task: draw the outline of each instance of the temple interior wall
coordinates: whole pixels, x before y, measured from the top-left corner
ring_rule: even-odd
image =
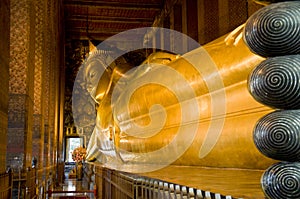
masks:
[[[68,80],[65,75],[65,50],[63,44],[64,40],[63,27],[62,1],[50,0],[45,1],[23,0],[1,0],[0,5],[0,86],[0,173],[4,172],[9,167],[14,170],[16,174],[26,175],[26,169],[32,166],[33,157],[37,158],[37,164],[39,187],[57,180],[61,182],[63,178],[55,176],[55,172],[62,173],[64,158],[64,139],[66,127],[63,122],[65,118],[63,114],[65,106],[64,101],[66,96],[70,96],[70,90],[65,85]],[[215,39],[233,30],[238,26],[245,22],[250,15],[261,7],[251,1],[241,0],[213,0],[209,1],[203,0],[192,1],[186,0],[167,0],[164,8],[154,21],[152,26],[168,28],[181,32],[189,36],[202,45],[206,44]],[[165,44],[164,40],[172,39],[167,37],[152,38],[154,43],[158,39],[157,45]],[[190,48],[183,40],[180,46],[173,46],[170,48]],[[93,183],[101,185],[100,173]]]

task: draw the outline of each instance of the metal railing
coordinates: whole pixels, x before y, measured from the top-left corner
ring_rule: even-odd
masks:
[[[36,174],[36,169],[34,168],[30,169],[32,168],[27,168],[26,175],[25,192],[25,199],[33,199],[37,198],[36,191],[37,186],[36,183],[37,175],[36,177],[37,172]]]
[[[12,197],[13,179],[12,181],[13,175],[10,169],[9,171],[4,173],[0,174],[0,198],[4,198],[11,199]]]
[[[32,168],[28,167],[25,171],[19,170],[18,173],[14,173],[13,178],[12,176],[13,186],[13,197],[19,199],[36,199],[37,197],[37,186],[36,181],[37,177],[37,173],[35,168]]]
[[[189,187],[160,180],[137,175],[103,168],[102,175],[102,198],[107,199],[175,199],[173,198],[180,199],[235,199],[230,196],[225,196],[220,194]]]
[[[85,193],[90,193],[94,194],[94,197],[97,198],[97,190],[95,185],[94,190],[81,190],[73,191],[57,190],[53,190],[49,189],[47,192],[48,196],[48,198],[52,197],[52,194],[63,193],[76,193],[74,194],[82,193],[87,194]],[[76,197],[75,195],[74,197]]]

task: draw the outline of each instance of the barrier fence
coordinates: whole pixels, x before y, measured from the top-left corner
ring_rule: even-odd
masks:
[[[26,176],[25,191],[24,196],[25,194],[25,199],[33,199],[37,198],[36,191],[36,187],[37,187],[36,183],[37,173],[35,168],[31,169],[32,168],[28,168],[26,172]]]
[[[12,177],[13,179],[12,175],[13,175],[11,171],[10,171],[0,174],[0,198],[12,198],[12,192],[13,182]]]
[[[56,190],[51,190],[51,189],[47,191],[48,197],[48,198],[52,197],[52,194],[63,193],[74,193],[76,194],[81,193],[85,194],[90,193],[94,194],[94,197],[97,198],[97,192],[96,188],[93,190],[82,190],[72,191]],[[69,198],[73,197],[77,198],[78,197],[82,197],[80,196],[68,196]],[[59,197],[62,198],[62,196]],[[85,197],[87,197],[86,195]]]
[[[173,183],[128,173],[118,171],[96,166],[95,170],[97,190],[95,185],[94,190],[89,190],[73,191],[76,193],[93,193],[94,198],[105,199],[174,199],[172,198],[181,199],[237,199],[230,196],[226,196],[219,194]],[[32,169],[28,168],[25,175],[18,175],[22,177],[13,179],[13,172],[7,172],[0,174],[0,198],[17,198],[34,199],[38,197],[36,191],[36,169]],[[19,187],[18,197],[12,197],[13,187],[13,180],[21,185]],[[52,194],[59,193],[73,193],[72,191],[61,191],[53,190],[55,191],[47,190],[48,198],[52,196]]]
[[[102,198],[105,199],[174,199],[172,198],[181,199],[237,199],[230,196],[225,196],[218,193],[214,193],[185,186],[163,181],[159,180],[136,175],[103,168],[102,175]]]

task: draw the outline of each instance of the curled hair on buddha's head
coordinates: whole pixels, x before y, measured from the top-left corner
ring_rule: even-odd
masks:
[[[93,51],[92,51],[88,58],[91,57],[97,56],[108,55],[113,53],[113,51],[109,50],[98,49]]]
[[[108,64],[109,60],[107,60],[113,53],[113,51],[107,50],[98,49],[96,50],[95,50],[89,53],[89,56],[87,58],[85,62],[85,65],[87,65],[91,62],[96,60],[100,62],[103,66],[106,66]]]
[[[96,48],[96,49],[90,52],[89,55],[87,59],[87,61],[91,59],[98,58],[100,57],[101,59],[105,60],[106,63],[110,64],[116,57],[113,57],[118,54],[123,54],[123,51],[117,47],[113,45],[106,44],[100,43]],[[109,60],[107,60],[105,59],[109,58]]]

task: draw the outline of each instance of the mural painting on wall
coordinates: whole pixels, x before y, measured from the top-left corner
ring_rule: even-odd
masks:
[[[82,63],[89,51],[88,42],[86,41],[78,41],[70,40],[66,46],[66,66],[65,79],[67,80],[65,86],[65,94],[64,117],[64,132],[70,131],[71,128],[74,134],[84,132],[88,139],[90,134],[88,133],[92,131],[94,124],[94,120],[95,114],[94,109],[94,104],[90,102],[90,98],[86,90],[82,78],[77,80],[81,83],[74,85],[75,79]],[[81,95],[82,97],[81,105],[72,110],[72,94],[73,92]],[[76,115],[81,116],[79,115],[84,115],[84,117],[80,119],[73,117],[73,112],[76,112]],[[78,121],[77,124],[79,126],[74,126],[74,120]]]

